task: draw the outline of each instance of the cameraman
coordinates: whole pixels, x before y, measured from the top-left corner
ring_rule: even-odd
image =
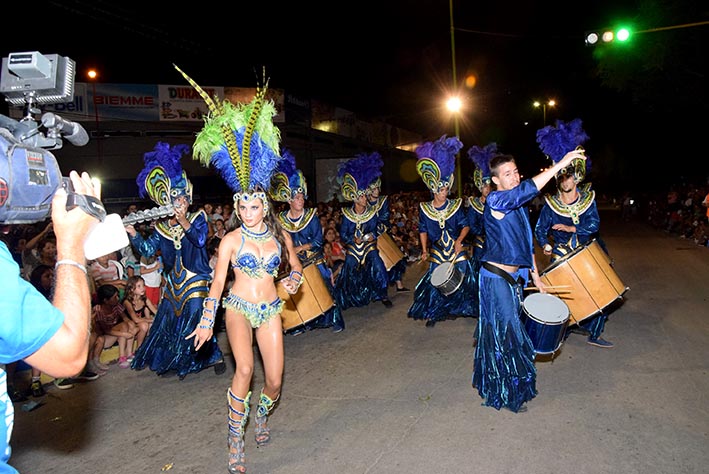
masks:
[[[0,427],[0,472],[16,472],[8,463],[10,456],[10,438],[13,425],[13,406],[7,392],[7,378],[4,365],[22,359],[32,366],[53,377],[70,377],[80,373],[86,364],[88,352],[90,313],[90,297],[84,255],[84,241],[97,220],[79,208],[66,211],[67,193],[61,186],[52,198],[51,215],[54,232],[56,236],[57,258],[54,296],[52,304],[28,282],[21,277],[18,266],[4,242],[0,242],[0,311],[4,321],[0,326],[0,368],[0,411],[4,413],[5,427]],[[75,192],[100,199],[100,183],[84,172],[81,176],[73,170],[70,176]]]

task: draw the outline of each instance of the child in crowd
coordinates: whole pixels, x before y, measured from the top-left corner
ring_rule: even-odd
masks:
[[[119,292],[119,299],[122,298],[125,287],[124,270],[122,265],[115,257],[115,252],[111,252],[94,260],[89,267],[89,273],[92,278],[96,288],[108,284],[115,286]]]
[[[103,349],[111,347],[117,342],[119,347],[119,368],[130,368],[129,358],[133,356],[133,345],[139,330],[138,326],[125,314],[125,310],[119,299],[118,289],[114,285],[106,284],[98,287],[97,292],[98,304],[92,307],[93,330],[95,334],[95,342],[92,346],[89,363],[93,371],[98,368],[96,363]]]
[[[157,254],[156,254],[149,257],[141,256],[139,264],[140,274],[143,278],[145,289],[145,294],[155,307],[159,305],[162,283],[162,270],[163,266],[161,260]]]
[[[126,285],[125,297],[123,301],[123,305],[131,321],[136,324],[139,330],[136,336],[136,350],[142,344],[144,339],[153,323],[157,308],[146,295],[146,288],[144,279],[140,275],[136,275],[129,278]]]

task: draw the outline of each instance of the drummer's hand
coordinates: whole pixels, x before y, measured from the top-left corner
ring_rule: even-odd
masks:
[[[553,225],[552,228],[554,230],[572,233],[576,233],[576,228],[577,227],[559,223]]]
[[[558,163],[562,166],[559,168],[564,168],[570,164],[574,160],[579,159],[586,160],[585,150],[581,149],[577,149],[569,152],[564,155],[564,157]]]
[[[207,329],[199,327],[203,324],[200,322],[195,330],[184,339],[188,340],[194,337],[194,347],[197,352],[203,345],[203,344],[211,339],[213,335],[213,329],[211,328]]]
[[[546,293],[546,287],[544,283],[536,272],[530,272],[534,284],[538,289],[540,293]]]
[[[456,240],[454,243],[454,249],[455,255],[457,255],[462,251],[463,247],[463,243]]]
[[[124,227],[129,236],[134,237],[135,237],[136,233],[137,232],[132,224],[128,224],[130,225],[125,225]]]
[[[296,293],[298,289],[298,284],[293,279],[289,278],[284,278],[281,282],[282,286],[283,286],[287,293],[292,295]]]

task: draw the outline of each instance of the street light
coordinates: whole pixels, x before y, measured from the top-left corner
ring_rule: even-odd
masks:
[[[101,163],[102,155],[102,149],[101,140],[99,136],[99,127],[100,129],[99,115],[96,97],[96,83],[98,79],[99,75],[98,71],[95,69],[89,69],[86,74],[88,78],[92,85],[92,104],[94,111],[95,119],[95,123],[97,143],[97,153],[99,161]]]
[[[449,0],[450,27],[452,60],[452,71],[453,91],[457,92],[457,76],[456,67],[455,44],[454,25],[453,4],[453,0]],[[450,99],[449,98],[447,106],[453,112],[454,118],[454,126],[456,138],[460,139],[459,126],[459,114],[462,104],[458,97],[454,97]],[[456,171],[457,193],[457,197],[462,198],[462,180],[460,151],[456,155]]]
[[[546,102],[543,103],[539,101],[534,101],[532,105],[536,108],[542,107],[543,111],[543,126],[546,126],[546,110],[547,106],[551,108],[555,107],[556,105],[556,101],[552,99],[551,99]]]

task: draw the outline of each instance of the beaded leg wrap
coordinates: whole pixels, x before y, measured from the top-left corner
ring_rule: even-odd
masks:
[[[228,440],[229,456],[228,471],[232,474],[242,474],[246,472],[243,435],[245,426],[248,419],[249,411],[249,403],[251,394],[250,390],[244,399],[237,398],[229,387],[228,392]],[[239,411],[231,405],[239,403],[243,406],[243,412]]]
[[[280,394],[273,400],[269,397],[261,390],[256,416],[255,416],[254,420],[256,424],[255,431],[255,439],[258,446],[262,446],[268,444],[270,441],[270,429],[266,425],[267,419],[269,414],[273,409],[274,405],[278,401]]]

